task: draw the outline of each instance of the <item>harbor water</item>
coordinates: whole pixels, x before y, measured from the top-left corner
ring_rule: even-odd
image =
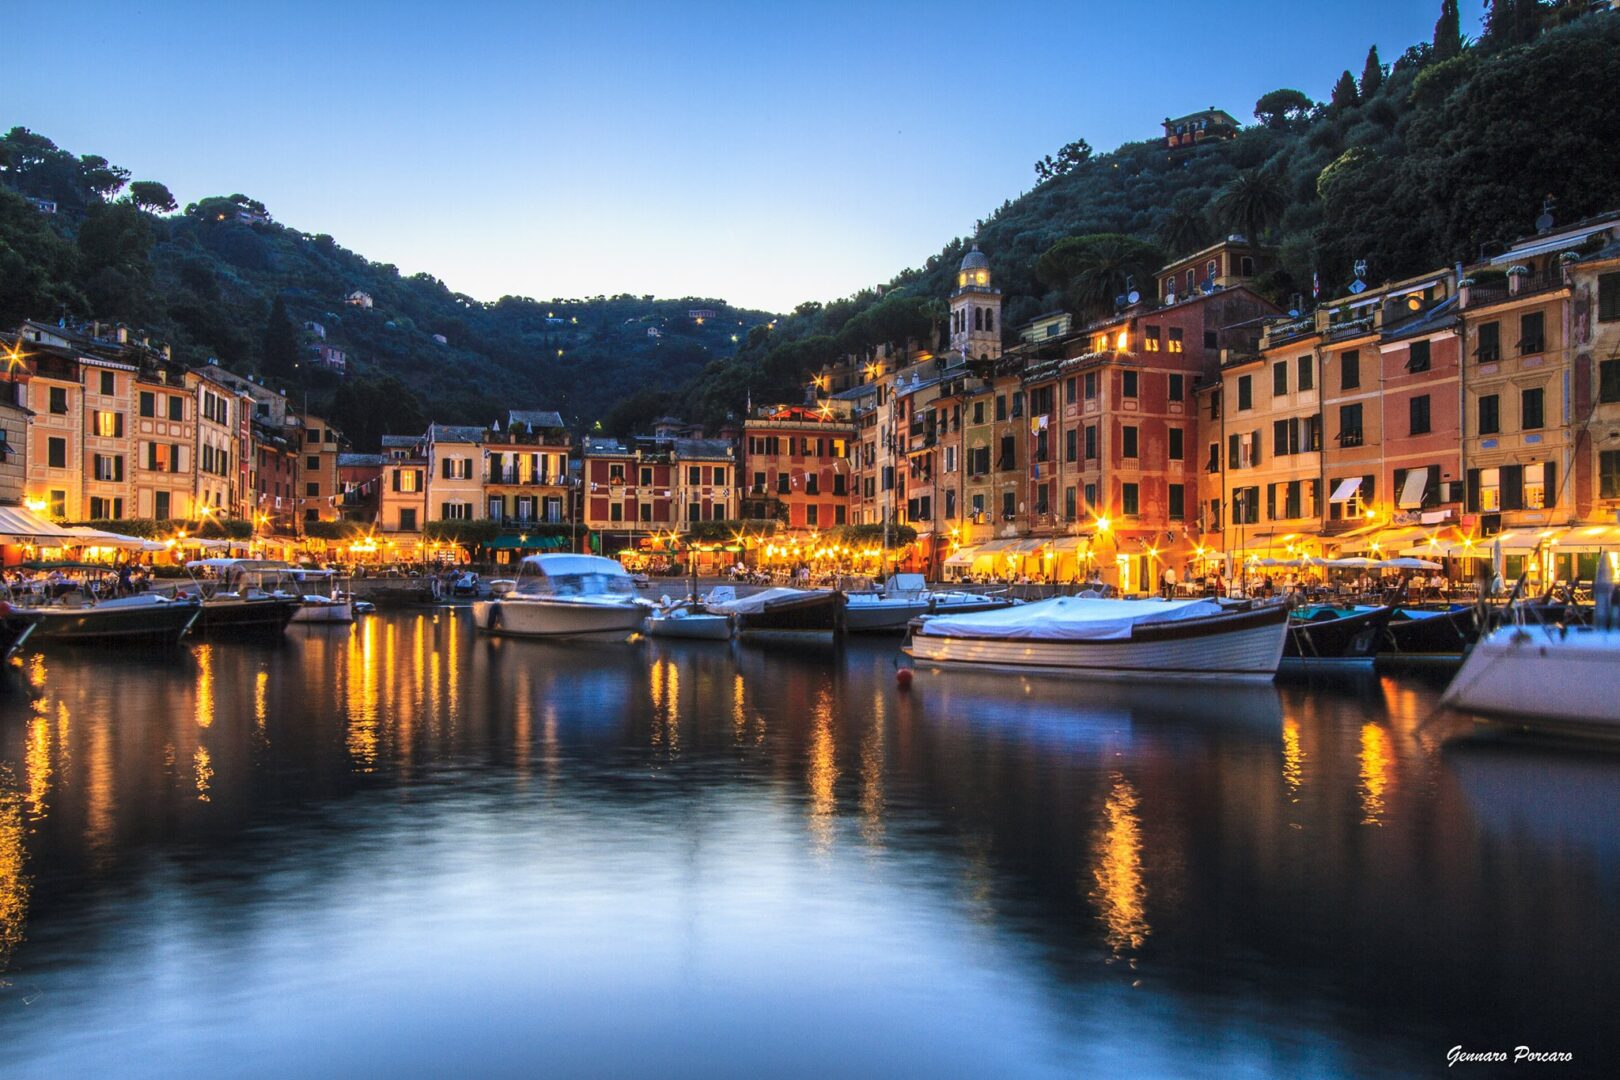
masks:
[[[908,690],[897,685],[893,639],[820,649],[702,642],[554,643],[476,637],[464,609],[377,615],[350,627],[295,627],[277,644],[199,642],[166,657],[68,651],[23,655],[0,694],[0,1075],[1235,1076],[1401,1075],[1444,1072],[1449,1049],[1570,1051],[1579,1076],[1609,1069],[1620,980],[1620,754],[1602,747],[1525,740],[1437,709],[1439,686],[1415,680],[1232,689],[1091,685],[1046,678],[920,671]]]

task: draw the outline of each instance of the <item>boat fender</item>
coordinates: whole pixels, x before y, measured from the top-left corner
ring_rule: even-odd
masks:
[[[909,691],[913,680],[913,672],[911,668],[906,667],[902,667],[897,670],[896,678],[898,687],[902,692]]]

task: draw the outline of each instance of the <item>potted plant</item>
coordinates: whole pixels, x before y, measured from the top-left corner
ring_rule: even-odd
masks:
[[[1531,272],[1527,266],[1520,264],[1515,264],[1508,267],[1507,274],[1510,294],[1516,294],[1521,290],[1524,278]]]

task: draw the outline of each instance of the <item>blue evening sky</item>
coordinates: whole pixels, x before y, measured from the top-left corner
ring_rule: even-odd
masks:
[[[240,191],[264,201],[278,220],[309,232],[329,232],[347,247],[410,272],[425,271],[482,300],[510,294],[549,298],[620,292],[711,296],[775,310],[850,293],[922,261],[999,204],[1032,186],[1034,159],[1079,136],[1100,150],[1157,133],[1161,118],[1214,104],[1248,122],[1259,94],[1286,85],[1323,100],[1341,69],[1360,70],[1368,44],[1376,42],[1386,63],[1431,34],[1439,0],[1359,0],[1355,3],[1224,2],[770,3],[765,4],[393,2],[186,3],[57,1],[6,5],[7,62],[0,66],[0,124],[33,127],[75,153],[100,153],[141,177],[166,181],[181,202]],[[1464,0],[1465,33],[1478,35],[1477,0]]]

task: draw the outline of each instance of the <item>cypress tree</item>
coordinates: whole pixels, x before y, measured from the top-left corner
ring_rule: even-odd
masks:
[[[1369,100],[1379,89],[1383,80],[1383,69],[1379,59],[1377,48],[1375,44],[1369,48],[1359,86],[1360,97],[1363,102]]]
[[[1338,112],[1354,107],[1359,103],[1356,81],[1346,68],[1332,90],[1329,106],[1333,111]]]
[[[299,355],[299,345],[298,332],[289,315],[283,297],[277,294],[266,323],[262,342],[261,367],[264,374],[282,379],[291,379],[298,369]]]
[[[1442,0],[1440,15],[1435,25],[1433,45],[1434,57],[1438,62],[1455,57],[1461,53],[1462,41],[1458,0]]]

